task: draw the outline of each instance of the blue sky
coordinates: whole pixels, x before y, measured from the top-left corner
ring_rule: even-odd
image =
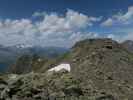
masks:
[[[52,12],[65,13],[65,12],[67,8],[72,9],[76,11],[78,11],[85,14],[93,16],[99,16],[103,15],[107,16],[117,12],[121,10],[127,11],[127,7],[132,6],[133,2],[133,0],[0,0],[0,8],[1,6],[0,12],[3,18],[14,18],[31,17],[32,14],[37,11],[43,11]]]
[[[0,0],[0,44],[6,45],[10,45],[23,44],[29,45],[52,46],[64,46],[69,47],[71,46],[77,41],[87,38],[108,37],[120,41],[129,40],[127,39],[133,40],[133,0]]]

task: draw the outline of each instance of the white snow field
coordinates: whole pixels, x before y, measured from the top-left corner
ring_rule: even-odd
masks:
[[[55,67],[48,70],[49,71],[53,71],[57,72],[63,69],[69,72],[71,71],[71,69],[70,64],[61,64],[57,66],[55,66]]]
[[[17,75],[15,74],[11,74],[7,77],[9,77],[9,79],[16,79],[17,77]]]

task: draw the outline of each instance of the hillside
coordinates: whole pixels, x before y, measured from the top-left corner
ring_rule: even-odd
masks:
[[[0,95],[2,99],[7,100],[4,98],[9,98],[9,100],[13,99],[14,100],[133,100],[133,54],[131,53],[120,44],[110,39],[86,39],[88,40],[84,40],[77,43],[72,47],[71,51],[62,56],[57,59],[52,60],[45,63],[41,66],[39,67],[37,71],[32,69],[30,69],[34,71],[33,72],[22,75],[15,75],[15,78],[12,78],[10,74],[9,76],[5,75],[4,78],[1,78],[1,85],[4,87],[0,87],[1,89],[1,95]],[[69,63],[71,66],[71,71],[69,72],[62,70],[58,72],[48,72],[48,70],[56,65],[58,65],[61,63]],[[37,65],[36,68],[37,69]]]
[[[1,54],[0,59],[0,72],[5,71],[6,71],[8,67],[13,65],[16,61],[16,60],[20,58],[21,56],[26,55],[32,56],[32,55],[36,54],[41,57],[52,58],[54,58],[68,51],[70,49],[59,47],[42,47],[36,46],[30,47],[26,47],[23,45],[7,46],[2,46],[1,44],[0,49],[0,56]]]
[[[133,41],[131,40],[127,40],[125,41],[122,43],[121,43],[125,49],[126,48],[129,52],[133,53]]]

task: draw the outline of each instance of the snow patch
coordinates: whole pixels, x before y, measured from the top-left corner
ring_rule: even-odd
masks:
[[[17,75],[15,74],[10,74],[9,79],[16,79],[17,77]]]
[[[49,71],[53,71],[57,72],[63,69],[69,72],[71,71],[71,69],[70,64],[61,64],[57,66],[55,66],[55,67],[48,70]]]
[[[38,61],[39,62],[41,62],[43,60],[39,58]]]

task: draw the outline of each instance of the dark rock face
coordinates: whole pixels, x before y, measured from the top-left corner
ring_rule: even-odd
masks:
[[[71,51],[58,59],[54,61],[50,62],[48,60],[48,63],[39,68],[39,72],[43,72],[41,73],[29,73],[24,75],[18,75],[15,77],[10,77],[11,75],[6,76],[2,80],[0,84],[0,99],[3,100],[133,100],[133,54],[129,52],[120,44],[115,41],[108,39],[89,39],[91,40],[86,40],[79,42],[73,47]],[[47,66],[54,65],[56,65],[65,62],[70,63],[71,67],[71,71],[70,73],[62,71],[58,72],[47,72],[46,68],[51,68]]]

